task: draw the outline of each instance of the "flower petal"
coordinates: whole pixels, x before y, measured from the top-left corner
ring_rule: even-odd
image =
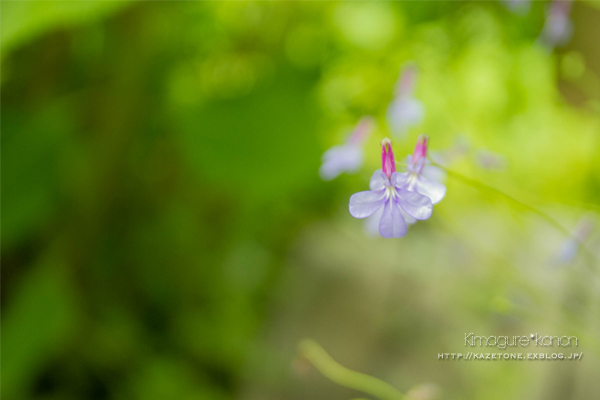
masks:
[[[368,236],[373,237],[379,237],[379,226],[384,207],[380,207],[374,214],[365,219],[364,228]]]
[[[386,238],[403,237],[407,231],[407,227],[400,210],[399,206],[392,200],[385,203],[384,209],[379,226],[379,231],[382,237]]]
[[[405,107],[405,118],[409,121],[411,125],[416,125],[420,124],[424,117],[425,111],[423,104],[418,100],[414,98],[409,98]]]
[[[398,134],[402,135],[407,132],[405,131],[412,126],[420,124],[424,115],[424,105],[418,100],[411,97],[396,97],[390,104],[387,110],[386,116],[389,124],[394,134]]]
[[[385,191],[364,191],[352,195],[350,198],[349,207],[349,211],[352,216],[356,218],[364,218],[368,217],[381,208],[385,200]]]
[[[377,169],[373,174],[371,178],[369,186],[371,191],[378,191],[383,189],[388,185],[389,185],[390,180],[388,178],[381,169]]]
[[[409,191],[405,189],[396,189],[397,197],[397,202],[400,206],[405,211],[411,216],[419,220],[423,220],[427,219],[431,216],[433,207],[432,202],[429,197],[420,194],[416,192]]]
[[[392,184],[398,188],[404,188],[408,183],[410,177],[410,173],[404,173],[394,172],[391,177],[390,180]]]
[[[444,198],[446,191],[446,187],[442,184],[428,179],[420,175],[417,179],[417,183],[415,187],[415,191],[430,198],[432,203],[432,204],[436,204]]]
[[[319,173],[322,179],[328,181],[335,178],[344,172],[355,172],[359,169],[363,162],[363,151],[361,147],[357,145],[350,145],[346,145],[334,146],[325,152],[322,157],[322,164],[320,168]]]
[[[407,226],[410,225],[414,224],[418,221],[417,220],[408,214],[401,208],[400,209],[401,213],[404,219]]]
[[[429,161],[425,158],[420,158],[414,165],[413,171],[419,174],[421,173],[426,162],[427,161]]]
[[[447,176],[446,172],[442,169],[436,166],[431,165],[426,163],[422,170],[421,175],[427,179],[443,184],[445,181]]]

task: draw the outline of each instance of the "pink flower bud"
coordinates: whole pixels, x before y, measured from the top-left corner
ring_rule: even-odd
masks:
[[[426,135],[420,135],[417,142],[413,155],[413,163],[417,163],[421,158],[425,158],[427,156],[427,152],[428,136]]]
[[[375,126],[375,119],[370,116],[363,116],[359,121],[353,132],[351,134],[348,140],[349,143],[357,144],[358,145],[363,143],[368,137]]]
[[[396,96],[401,97],[411,97],[417,78],[418,72],[416,65],[412,63],[408,63],[403,69],[401,73],[401,76],[397,85],[396,92]]]
[[[390,139],[386,138],[381,141],[382,151],[382,169],[385,174],[388,178],[391,177],[392,173],[396,172],[395,160],[392,148],[392,143]]]

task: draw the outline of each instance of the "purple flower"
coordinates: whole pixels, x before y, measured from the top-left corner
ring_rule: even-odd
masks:
[[[357,193],[351,196],[349,204],[349,210],[351,215],[356,218],[366,218],[381,210],[381,216],[379,222],[379,232],[384,238],[401,237],[407,233],[407,225],[402,212],[417,220],[424,220],[430,218],[432,211],[432,202],[428,197],[406,189],[402,183],[398,183],[398,178],[401,174],[396,171],[391,141],[387,138],[382,141],[382,169],[375,171],[370,180],[370,190]]]
[[[412,94],[417,75],[417,68],[413,65],[409,63],[404,69],[397,85],[395,95],[387,110],[387,118],[390,128],[394,134],[400,136],[404,135],[410,127],[420,124],[424,115],[424,106],[420,101],[414,98]]]
[[[574,260],[578,252],[581,243],[583,243],[590,235],[594,227],[594,221],[590,215],[586,215],[580,219],[580,220],[575,228],[570,234],[573,236],[564,241],[557,256],[556,260],[557,264],[568,264]]]
[[[529,11],[531,6],[531,1],[529,0],[503,0],[503,2],[510,11],[514,13],[523,15]]]
[[[506,162],[505,157],[499,154],[484,150],[480,149],[475,152],[475,162],[482,168],[486,170],[497,171],[503,170],[506,166]]]
[[[380,235],[379,230],[379,226],[382,215],[383,215],[384,207],[382,207],[372,215],[365,219],[364,228],[365,232],[370,236],[375,237]],[[411,225],[417,222],[417,220],[409,215],[401,208],[400,211],[408,228]]]
[[[427,158],[427,154],[428,136],[424,135],[420,135],[417,142],[413,155],[407,155],[407,166],[408,172],[397,174],[396,183],[401,187],[406,189],[428,197],[431,200],[432,204],[436,204],[444,198],[446,191],[446,187],[442,184],[430,178],[434,174],[427,174],[427,168],[434,168],[436,167],[426,166]]]
[[[572,35],[572,22],[569,17],[571,6],[571,1],[566,1],[554,0],[548,10],[544,27],[542,33],[542,40],[548,45],[552,47],[566,44],[570,39]]]
[[[357,171],[362,165],[364,158],[362,145],[369,135],[374,126],[374,119],[371,117],[362,117],[359,121],[353,132],[348,137],[344,144],[332,147],[325,152],[322,157],[322,164],[320,168],[319,173],[322,179],[328,181],[334,179],[344,172],[352,173]]]

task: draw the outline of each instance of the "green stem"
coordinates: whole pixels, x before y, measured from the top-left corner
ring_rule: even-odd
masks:
[[[581,241],[549,215],[538,209],[522,202],[507,194],[497,189],[475,180],[469,178],[450,170],[435,162],[430,160],[433,165],[445,171],[448,175],[453,177],[472,187],[473,187],[482,191],[488,191],[498,195],[506,199],[510,202],[537,215],[568,237],[576,241],[579,245],[584,250],[595,259],[598,259],[596,255],[586,247],[582,241]]]
[[[381,380],[371,376],[348,369],[339,364],[318,344],[314,341],[308,339],[301,342],[299,348],[300,353],[314,365],[320,373],[333,382],[345,387],[363,392],[379,398],[383,400],[392,400],[407,399],[409,398],[389,384]]]

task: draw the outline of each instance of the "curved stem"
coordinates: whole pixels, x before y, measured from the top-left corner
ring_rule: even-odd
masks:
[[[445,171],[448,175],[453,177],[474,188],[484,191],[490,191],[506,199],[510,202],[539,216],[566,236],[576,241],[579,245],[584,250],[595,259],[599,259],[596,255],[584,245],[585,244],[549,215],[534,207],[522,202],[507,194],[497,189],[475,180],[466,177],[448,169],[432,160],[430,160],[433,165]]]
[[[403,394],[391,385],[381,380],[371,376],[348,369],[339,364],[318,344],[314,341],[308,339],[301,342],[299,346],[300,353],[314,365],[320,373],[333,382],[345,387],[363,392],[379,398],[383,400],[392,400],[409,399]]]

